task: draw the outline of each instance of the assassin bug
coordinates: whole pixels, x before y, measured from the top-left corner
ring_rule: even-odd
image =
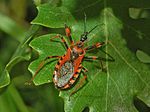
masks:
[[[65,54],[62,56],[49,56],[44,59],[41,63],[30,81],[34,81],[33,80],[40,70],[44,65],[46,61],[47,60],[53,58],[58,58],[58,61],[56,65],[55,66],[53,76],[53,81],[55,85],[57,88],[62,90],[69,89],[75,83],[78,78],[81,71],[85,74],[83,74],[84,75],[83,79],[81,79],[79,84],[77,85],[75,90],[70,94],[70,96],[74,94],[82,85],[83,81],[87,79],[87,75],[86,77],[85,72],[87,72],[87,70],[82,64],[83,59],[96,60],[102,60],[102,58],[101,57],[93,56],[85,56],[86,52],[93,49],[98,48],[99,48],[105,44],[105,42],[99,42],[91,46],[85,47],[83,46],[85,41],[87,40],[87,36],[95,29],[99,26],[97,25],[91,29],[91,30],[87,32],[86,29],[86,14],[85,16],[84,28],[84,32],[81,36],[79,41],[75,43],[74,42],[71,35],[71,31],[70,27],[68,27],[65,23],[65,29],[66,37],[68,37],[71,44],[69,47],[68,45],[63,37],[64,36],[59,35],[55,36],[52,38],[50,39],[52,40],[55,38],[60,38],[67,50]],[[111,61],[115,61],[114,60],[109,54],[105,53],[110,57],[111,57]]]

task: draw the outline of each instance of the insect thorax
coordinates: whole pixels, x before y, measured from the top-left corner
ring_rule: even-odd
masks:
[[[60,68],[59,70],[54,72],[54,79],[56,83],[55,84],[56,86],[60,88],[61,87],[65,86],[73,76],[74,72],[74,70],[73,63],[70,61],[66,61]]]
[[[72,61],[76,60],[79,56],[83,54],[84,52],[82,48],[74,47],[72,50],[71,55],[71,59]]]

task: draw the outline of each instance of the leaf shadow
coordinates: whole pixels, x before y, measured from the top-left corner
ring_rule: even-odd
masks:
[[[143,101],[136,97],[134,97],[133,102],[134,105],[139,112],[149,112],[150,111],[150,107],[147,106]]]

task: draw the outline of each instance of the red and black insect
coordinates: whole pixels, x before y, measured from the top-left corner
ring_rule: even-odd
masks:
[[[82,64],[83,59],[96,60],[96,59],[100,60],[102,59],[101,57],[93,56],[85,56],[86,52],[92,49],[99,48],[105,44],[104,42],[99,42],[91,46],[85,47],[84,49],[84,43],[87,39],[87,37],[94,29],[98,27],[98,25],[97,25],[91,29],[91,30],[87,32],[86,29],[86,17],[85,15],[84,32],[81,36],[79,41],[75,43],[74,42],[71,36],[71,30],[66,24],[65,27],[65,31],[66,35],[69,39],[71,44],[72,45],[68,46],[63,36],[59,35],[56,36],[51,39],[51,40],[55,38],[60,38],[67,50],[65,54],[62,56],[49,56],[45,58],[45,59],[39,66],[31,80],[32,81],[36,75],[37,75],[39,71],[43,66],[44,65],[46,60],[53,58],[57,58],[59,59],[54,69],[53,77],[53,81],[56,87],[62,90],[70,88],[75,83],[78,78],[81,71],[85,72],[83,73],[84,76],[82,80],[80,80],[80,82],[76,87],[76,88],[70,95],[74,94],[77,90],[79,88],[82,86],[82,82],[88,77],[85,74],[86,71],[87,73],[87,70]],[[112,62],[114,59],[109,55],[112,59]]]

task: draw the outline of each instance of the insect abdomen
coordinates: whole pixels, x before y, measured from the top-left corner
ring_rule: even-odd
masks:
[[[65,86],[73,76],[74,72],[74,67],[72,62],[70,61],[66,61],[63,65],[58,68],[60,69],[55,70],[54,73],[53,79],[56,86],[56,87],[61,88]],[[57,65],[56,66],[57,68]]]

